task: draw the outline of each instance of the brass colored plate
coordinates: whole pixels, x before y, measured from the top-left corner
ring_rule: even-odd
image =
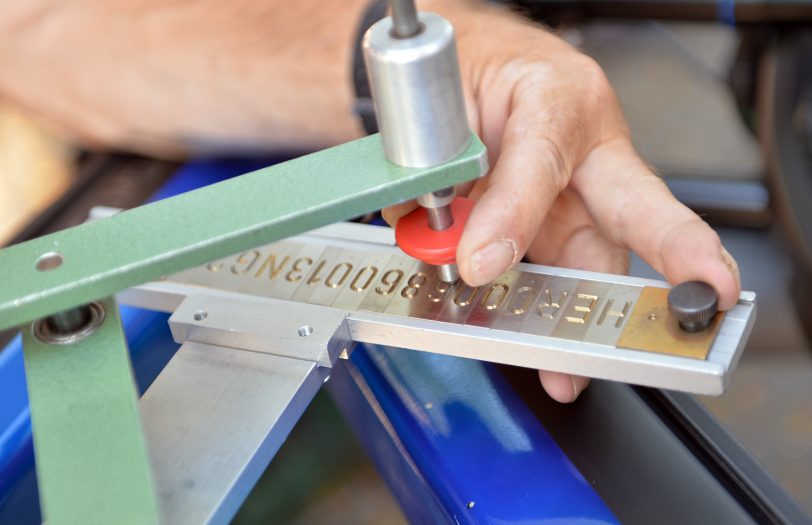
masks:
[[[697,333],[688,333],[679,328],[677,319],[668,310],[668,288],[646,287],[645,286],[617,343],[617,347],[705,360],[719,330],[724,313],[718,313],[707,330]]]

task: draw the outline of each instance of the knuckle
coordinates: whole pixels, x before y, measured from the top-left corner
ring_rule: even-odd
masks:
[[[611,107],[615,102],[615,95],[610,83],[603,69],[593,58],[582,54],[580,54],[572,60],[570,66],[575,73],[577,88],[583,103],[588,107],[590,112],[596,112],[599,114],[605,111],[607,107]]]
[[[545,182],[551,183],[558,194],[567,186],[570,177],[571,169],[571,164],[558,142],[549,136],[543,136],[538,138],[538,146],[535,150],[536,154],[536,163],[541,167],[540,174],[545,177]]]

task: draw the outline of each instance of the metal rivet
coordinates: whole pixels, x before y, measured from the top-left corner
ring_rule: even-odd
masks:
[[[311,326],[307,325],[304,325],[298,329],[298,335],[301,337],[306,337],[312,334],[314,330]]]
[[[657,317],[656,313],[650,313],[648,317],[648,318],[650,321],[654,321],[658,318]]]
[[[201,310],[196,312],[195,312],[193,316],[194,320],[199,322],[207,318],[207,314],[208,315],[206,311]]]
[[[52,270],[60,266],[64,260],[62,255],[57,252],[49,252],[40,256],[37,260],[35,264],[35,268],[39,271],[43,272]]]
[[[475,506],[475,502],[473,501],[469,501],[467,505],[467,508],[471,509],[472,508]]]

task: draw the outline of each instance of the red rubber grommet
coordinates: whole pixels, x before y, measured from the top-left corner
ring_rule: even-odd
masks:
[[[395,229],[396,242],[405,253],[428,264],[437,265],[452,264],[456,263],[456,251],[464,228],[475,204],[473,200],[462,197],[456,197],[451,204],[451,209],[454,221],[451,227],[442,231],[432,230],[429,225],[427,212],[424,208],[420,207],[398,220]]]

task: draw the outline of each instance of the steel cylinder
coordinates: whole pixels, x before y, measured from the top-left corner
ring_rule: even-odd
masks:
[[[378,123],[386,156],[392,163],[408,167],[429,167],[449,161],[464,151],[470,141],[470,131],[467,121],[453,28],[447,20],[433,13],[420,12],[418,16],[422,28],[417,34],[408,38],[399,38],[393,32],[392,17],[384,18],[371,27],[364,37],[363,48]]]

